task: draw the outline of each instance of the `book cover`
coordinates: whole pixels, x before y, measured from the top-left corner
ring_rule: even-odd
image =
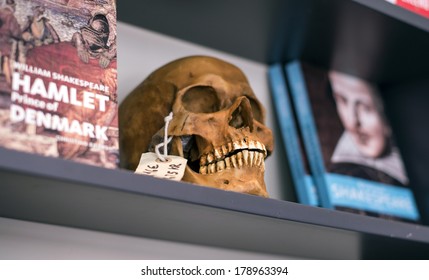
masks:
[[[108,168],[116,168],[118,163],[117,84],[116,47],[116,3],[112,0],[53,0],[49,1],[35,0],[2,0],[0,8],[0,145],[6,148],[48,156],[57,157]]]
[[[386,0],[386,1],[396,5],[426,18],[429,18],[429,0]]]
[[[285,149],[292,179],[299,203],[314,206],[318,206],[318,198],[312,178],[306,167],[300,142],[298,130],[296,125],[292,107],[286,82],[283,67],[281,64],[276,64],[269,67],[268,71],[268,75],[275,111],[281,134],[281,138]]]
[[[296,61],[286,64],[287,77],[290,84],[292,98],[304,142],[305,150],[308,157],[322,206],[340,210],[391,219],[414,221],[420,220],[413,193],[410,187],[406,170],[399,150],[395,142],[394,135],[384,110],[384,106],[379,90],[376,85],[360,78],[336,71],[331,71],[315,67]]]

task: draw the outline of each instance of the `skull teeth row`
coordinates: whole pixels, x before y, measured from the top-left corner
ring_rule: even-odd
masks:
[[[242,140],[240,141],[233,142],[214,149],[214,152],[202,156],[200,160],[200,167],[199,174],[212,174],[226,169],[235,168],[241,168],[245,166],[252,167],[258,167],[262,166],[264,169],[264,160],[267,155],[265,147],[262,143],[255,141]]]

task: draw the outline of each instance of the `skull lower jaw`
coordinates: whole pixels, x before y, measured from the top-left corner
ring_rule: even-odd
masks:
[[[264,160],[267,153],[263,144],[252,141],[246,141],[246,143],[240,141],[231,143],[231,147],[227,148],[223,147],[224,152],[220,156],[220,149],[216,149],[211,153],[201,155],[193,161],[189,158],[182,180],[186,182],[197,184],[197,185],[211,187],[223,190],[236,192],[264,197],[268,197],[264,180],[265,164]],[[172,154],[184,157],[190,157],[189,154],[193,154],[192,152],[185,156],[184,151],[184,146],[187,146],[186,151],[198,149],[197,145],[189,144],[197,141],[189,141],[191,137],[181,137],[174,137],[171,146]],[[215,161],[216,168],[212,165]],[[200,155],[200,151],[194,152]]]
[[[184,173],[183,181],[224,190],[265,197],[268,197],[268,195],[264,181],[264,171],[262,167],[253,167],[245,166],[241,168],[236,168],[226,169],[214,174],[200,174],[195,172],[188,166],[187,166]]]

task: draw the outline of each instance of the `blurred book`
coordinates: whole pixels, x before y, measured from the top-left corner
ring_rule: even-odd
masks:
[[[399,149],[396,144],[394,134],[384,111],[384,105],[377,86],[365,80],[343,73],[319,68],[297,61],[286,64],[286,71],[292,98],[304,143],[305,150],[320,200],[323,207],[389,219],[412,221],[418,221],[420,216],[418,212],[413,193],[409,186],[409,179]]]
[[[311,174],[310,175],[306,165],[304,152],[303,151],[296,122],[287,87],[285,75],[283,66],[280,64],[271,65],[268,71],[268,75],[274,107],[281,134],[282,143],[285,149],[287,160],[298,201],[298,202],[306,205],[317,206],[318,204],[318,200],[316,191]]]

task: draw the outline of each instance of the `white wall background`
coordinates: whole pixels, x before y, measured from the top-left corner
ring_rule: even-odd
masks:
[[[173,242],[126,236],[71,228],[35,223],[4,218],[0,218],[0,259],[271,259],[280,258],[279,256],[185,244]],[[213,56],[226,60],[242,69],[248,78],[254,91],[267,110],[267,125],[273,129],[275,125],[266,75],[267,66],[217,51],[144,30],[122,23],[118,23],[118,93],[120,101],[145,78],[148,74],[166,63],[183,56],[200,54]],[[276,151],[266,162],[266,182],[268,190],[272,199],[285,199],[284,192],[287,187],[284,166],[285,159],[282,152]],[[275,139],[276,143],[280,143],[279,139]]]
[[[210,247],[186,244],[176,242],[164,241],[85,230],[16,220],[4,218],[0,218],[0,259],[20,260],[25,259],[99,259],[103,260],[114,259],[128,260],[135,259],[141,260],[148,259],[228,259],[279,259],[284,257],[273,255]]]

